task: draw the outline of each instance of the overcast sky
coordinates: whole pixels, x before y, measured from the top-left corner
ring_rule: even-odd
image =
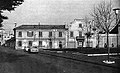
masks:
[[[14,23],[15,21],[18,25],[17,26],[27,23],[32,23],[32,24],[40,22],[42,24],[64,24],[64,22],[70,23],[72,21],[76,18],[83,18],[87,15],[89,15],[89,14],[92,10],[93,6],[101,1],[104,1],[102,0],[25,0],[25,2],[21,5],[14,10],[16,11],[8,12],[3,13],[10,18],[9,19],[4,21],[4,25],[5,29],[12,29],[14,25]],[[110,0],[106,0],[108,1]]]

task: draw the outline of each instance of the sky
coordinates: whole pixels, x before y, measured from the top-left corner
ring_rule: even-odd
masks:
[[[24,3],[16,8],[15,11],[7,12],[9,11],[4,11],[4,15],[8,16],[9,19],[4,21],[3,24],[4,24],[4,28],[7,29],[13,29],[14,27],[14,23],[16,22],[18,27],[19,26],[25,24],[33,24],[31,25],[38,24],[40,21],[40,24],[45,24],[52,25],[56,24],[59,25],[61,24],[62,26],[65,22],[68,23],[69,23],[75,19],[85,18],[83,17],[88,16],[89,16],[89,14],[92,10],[94,5],[95,5],[100,2],[104,0],[25,0]],[[108,1],[110,0],[106,0],[104,1]]]

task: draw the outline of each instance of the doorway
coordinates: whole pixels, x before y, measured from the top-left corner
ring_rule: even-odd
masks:
[[[50,41],[49,44],[50,50],[52,47],[52,41]]]

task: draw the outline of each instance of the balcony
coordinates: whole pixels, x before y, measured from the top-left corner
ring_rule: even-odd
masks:
[[[81,41],[79,40],[84,41],[85,37],[83,36],[77,36],[76,39],[77,41]]]

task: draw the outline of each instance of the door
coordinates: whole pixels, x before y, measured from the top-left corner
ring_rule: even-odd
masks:
[[[52,47],[52,41],[50,41],[49,44],[50,50]]]

